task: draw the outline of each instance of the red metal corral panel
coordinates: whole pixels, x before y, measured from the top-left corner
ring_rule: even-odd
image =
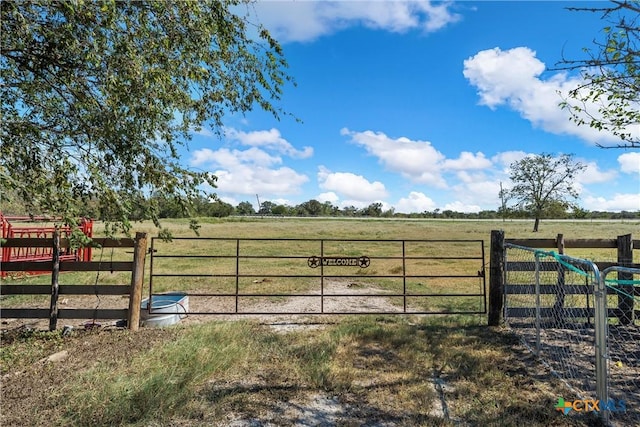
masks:
[[[2,238],[51,238],[55,230],[55,226],[44,226],[43,223],[55,221],[57,218],[41,217],[17,216],[6,216],[0,213],[0,221],[2,224]],[[1,262],[20,261],[51,261],[53,255],[52,248],[15,248],[1,247]],[[60,261],[91,261],[92,252],[91,248],[80,248],[74,251],[66,247],[60,255]],[[80,222],[80,229],[87,237],[92,237],[93,220],[88,218],[82,218]],[[59,228],[63,237],[68,236],[71,231],[71,226],[64,226]],[[26,272],[30,274],[48,274],[45,272]],[[0,272],[1,277],[5,277],[7,273],[3,271]]]

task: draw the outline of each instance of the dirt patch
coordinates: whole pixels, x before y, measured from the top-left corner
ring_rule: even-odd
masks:
[[[313,322],[309,316],[336,313],[401,313],[403,308],[398,297],[393,298],[381,296],[385,291],[374,286],[361,284],[356,281],[336,280],[325,280],[323,291],[325,295],[323,300],[318,289],[306,294],[311,296],[272,298],[242,297],[237,300],[233,297],[225,297],[203,296],[207,290],[189,290],[189,312],[182,317],[181,323],[188,324],[207,322],[214,320],[226,320],[249,319],[271,324],[276,328],[284,331],[295,329],[297,325]],[[67,295],[59,298],[59,309],[128,309],[128,296]],[[37,330],[48,330],[49,319],[2,319],[2,330],[20,329],[25,327]],[[68,325],[75,327],[91,326],[95,323],[102,327],[112,327],[119,323],[118,320],[101,319],[97,317],[93,319],[58,319],[58,329]],[[43,297],[43,303],[24,303],[11,305],[11,308],[48,308],[48,300]],[[419,310],[409,306],[408,310]],[[236,312],[236,302],[238,314],[229,314]]]
[[[403,307],[397,304],[398,298],[392,299],[378,295],[383,294],[384,290],[370,285],[364,286],[355,281],[335,280],[326,280],[324,286],[324,294],[337,296],[325,296],[322,302],[320,291],[310,292],[318,296],[308,297],[266,298],[253,298],[245,297],[239,299],[237,311],[240,315],[218,314],[189,314],[182,319],[182,323],[187,324],[205,322],[216,320],[250,319],[265,323],[280,331],[296,330],[302,327],[318,327],[319,314],[344,313],[402,313]],[[194,296],[189,296],[189,313],[230,313],[236,310],[236,298],[226,298],[206,296],[196,296],[200,291],[193,291]]]

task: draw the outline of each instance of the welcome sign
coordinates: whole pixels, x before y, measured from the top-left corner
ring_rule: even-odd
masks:
[[[312,256],[308,258],[308,266],[312,268],[316,268],[320,266],[351,266],[363,268],[367,268],[370,264],[370,258],[366,256],[356,257],[324,257]]]

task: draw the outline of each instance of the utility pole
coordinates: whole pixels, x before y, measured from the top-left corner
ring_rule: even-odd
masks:
[[[260,201],[259,196],[260,195],[256,194],[257,204],[258,202],[258,208],[257,212],[260,213],[261,209],[261,205]],[[263,217],[261,214],[261,218]]]

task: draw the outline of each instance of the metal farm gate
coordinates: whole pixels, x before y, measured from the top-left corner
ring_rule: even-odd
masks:
[[[153,237],[150,250],[149,313],[161,312],[153,301],[167,294],[188,296],[188,304],[179,308],[185,315],[346,314],[483,314],[487,312],[484,249],[484,242],[480,240],[408,240],[265,238],[174,238],[169,242]]]

